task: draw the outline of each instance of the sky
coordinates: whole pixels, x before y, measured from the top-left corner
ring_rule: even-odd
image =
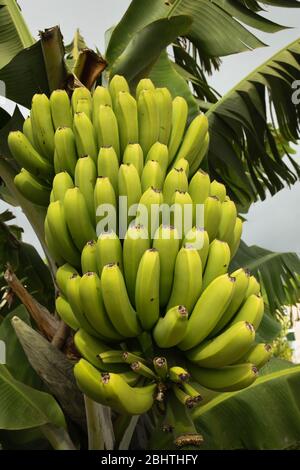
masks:
[[[79,0],[38,0],[18,0],[28,25],[33,35],[37,36],[39,30],[59,24],[66,43],[70,42],[78,26],[89,47],[93,48],[97,46],[102,53],[105,49],[104,34],[107,29],[118,22],[130,3],[130,0],[90,0],[83,2]],[[300,182],[291,188],[287,188],[281,191],[274,197],[268,197],[266,201],[253,204],[247,216],[247,221],[244,225],[243,239],[250,245],[259,245],[275,251],[297,251],[300,255]],[[254,32],[267,44],[272,45],[255,51],[232,56],[224,59],[221,70],[212,77],[211,84],[222,94],[229,90],[249,73],[279,50],[300,37],[300,9],[269,8],[272,14],[267,17],[292,28],[272,35]],[[18,224],[24,227],[24,240],[39,245],[30,226],[19,209],[14,209]],[[0,213],[6,205],[0,200]],[[300,160],[300,149],[295,159]]]

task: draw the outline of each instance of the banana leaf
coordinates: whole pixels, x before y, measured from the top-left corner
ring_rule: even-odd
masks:
[[[213,0],[209,1],[205,0],[174,0],[166,2],[159,0],[133,0],[119,23],[113,31],[106,53],[107,59],[112,65],[124,51],[136,33],[154,21],[164,18],[171,18],[177,15],[187,15],[192,18],[193,24],[186,37],[192,41],[197,47],[201,56],[209,58],[222,56],[253,49],[265,45],[241,23],[243,23],[259,30],[271,33],[282,30],[283,26],[274,23],[258,13],[263,9],[262,4],[267,2],[242,2]],[[293,1],[287,6],[300,7],[298,1]],[[272,2],[273,5],[282,6],[281,2]],[[151,48],[151,43],[147,46]]]
[[[12,311],[6,317],[0,324],[0,341],[4,341],[6,345],[6,367],[15,379],[27,385],[36,389],[43,390],[43,386],[41,380],[31,366],[27,358],[11,323],[11,319],[16,316],[25,322],[26,324],[31,325],[29,315],[23,305],[21,305]]]
[[[300,79],[300,38],[283,49],[252,72],[243,80],[235,86],[207,111],[207,116],[209,120],[211,141],[208,157],[209,168],[213,177],[224,182],[229,188],[230,196],[238,202],[242,210],[247,210],[250,203],[258,198],[265,199],[267,192],[273,195],[285,186],[283,184],[291,185],[296,182],[300,174],[300,165],[290,156],[288,146],[285,150],[286,158],[282,159],[282,146],[278,144],[278,140],[295,143],[299,138],[299,115],[300,107],[296,100],[291,99],[295,90],[292,86],[295,81]],[[269,127],[267,110],[272,109],[271,115],[273,130]]]
[[[299,446],[300,442],[300,365],[294,365],[286,361],[274,359],[262,369],[260,376],[252,386],[238,392],[220,394],[194,412],[194,417],[198,430],[204,436],[204,443],[202,449],[215,449],[219,450],[226,449],[274,449],[279,450]]]
[[[138,80],[146,75],[157,60],[162,52],[177,36],[181,36],[188,31],[192,23],[191,17],[186,15],[182,15],[169,18],[160,19],[149,24],[137,32],[124,50],[114,62],[110,64],[110,75],[118,74],[126,76],[127,80],[134,86]]]
[[[32,36],[21,13],[19,6],[15,0],[0,0],[0,69],[10,62],[15,56],[19,52],[23,49],[29,47],[34,44],[35,41]]]
[[[14,378],[10,373],[5,365],[0,365],[0,429],[11,430],[18,430],[31,428],[48,424],[52,424],[58,427],[65,427],[65,420],[62,412],[59,406],[53,397],[47,393],[36,390],[22,383]]]
[[[300,300],[300,259],[296,253],[278,253],[256,246],[248,246],[242,241],[239,249],[232,263],[231,269],[234,270],[238,267],[242,266],[248,269],[257,277],[261,284],[263,293],[269,306],[270,314],[274,316],[277,311],[284,313],[286,305],[294,305]]]

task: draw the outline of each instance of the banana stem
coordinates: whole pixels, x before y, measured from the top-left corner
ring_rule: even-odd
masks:
[[[84,395],[85,406],[87,422],[88,434],[88,444],[89,450],[113,450],[115,438],[114,439],[113,427],[111,419],[110,409],[99,404]]]
[[[45,425],[41,426],[41,430],[45,437],[50,443],[54,450],[77,450],[71,439],[68,433],[65,429],[56,427],[50,424]]]

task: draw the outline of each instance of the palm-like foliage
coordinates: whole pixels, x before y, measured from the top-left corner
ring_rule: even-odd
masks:
[[[264,47],[263,42],[247,28],[274,33],[284,28],[262,15],[264,5],[295,8],[300,6],[300,1],[214,0],[134,0],[118,25],[112,29],[104,61],[98,53],[87,49],[84,39],[77,30],[73,42],[65,50],[59,28],[52,28],[41,34],[40,40],[35,42],[29,32],[15,0],[0,0],[0,79],[6,82],[6,97],[30,108],[31,98],[35,92],[50,93],[54,88],[63,87],[69,90],[81,82],[91,88],[105,67],[104,80],[116,73],[126,74],[132,88],[142,75],[149,75],[157,86],[168,86],[174,96],[181,95],[188,100],[190,118],[202,109],[207,113],[210,122],[211,146],[205,166],[213,176],[224,181],[231,195],[244,211],[259,197],[263,199],[268,191],[273,194],[280,190],[284,184],[293,184],[299,175],[300,167],[291,159],[289,143],[299,139],[299,106],[290,100],[293,80],[300,79],[300,39],[291,44],[253,72],[222,98],[210,86],[209,77],[215,68],[220,67],[222,56]],[[262,441],[264,447],[296,445],[294,437],[298,432],[299,400],[290,400],[289,407],[282,406],[278,396],[294,396],[299,380],[299,369],[275,361],[253,387],[246,391],[214,397],[208,396],[198,417],[200,430],[205,435],[207,446],[221,448],[228,447],[228,441],[218,434],[220,418],[225,425],[228,418],[236,423],[228,435],[232,447],[259,447]],[[0,407],[0,427],[11,430],[10,417],[16,404],[22,419],[13,423],[15,429],[43,427],[42,431],[55,448],[61,434],[66,449],[72,447],[66,438],[61,410],[51,396],[33,390],[25,378],[19,376],[15,361],[23,361],[28,371],[30,367],[24,355],[18,350],[10,355],[7,368],[0,366],[0,401],[13,390],[13,395],[4,408]],[[280,330],[272,315],[282,311],[285,304],[295,303],[300,297],[300,259],[294,254],[278,254],[256,247],[247,247],[243,242],[231,268],[237,264],[250,268],[260,279],[268,307],[259,332],[260,339],[271,341]],[[12,118],[0,108],[0,168],[1,180],[0,197],[21,206],[42,242],[44,213],[26,202],[13,185],[13,179],[18,168],[10,158],[6,142],[8,131],[22,127],[23,118],[17,108]],[[288,429],[288,421],[264,441],[263,434],[255,433],[262,416],[267,421],[262,408],[272,397],[278,419],[292,419],[292,427]],[[21,273],[24,268],[29,277],[38,264],[35,253],[14,236],[10,259],[16,256]],[[0,323],[0,337],[16,344],[15,332],[7,325],[13,314]],[[239,424],[245,408],[253,421],[249,422],[247,435],[243,437]],[[12,235],[2,220],[0,224],[1,238],[5,243],[12,242]],[[55,370],[56,358],[51,356],[51,345],[45,341],[46,355]],[[40,362],[33,361],[29,342],[27,355],[33,367],[40,371]],[[21,306],[15,313],[29,323]],[[27,333],[37,337],[28,325]],[[53,429],[53,424],[60,426],[61,430]],[[42,273],[49,279],[49,271]],[[135,424],[131,422],[130,435]],[[38,296],[45,286],[40,286]],[[31,369],[29,378],[35,376]],[[285,153],[290,164],[286,164]]]

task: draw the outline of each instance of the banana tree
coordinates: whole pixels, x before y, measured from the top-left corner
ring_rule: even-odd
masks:
[[[237,203],[241,213],[245,213],[254,201],[297,181],[300,170],[290,151],[289,143],[296,143],[299,136],[299,106],[291,101],[292,83],[300,77],[300,38],[265,62],[222,98],[209,84],[209,74],[221,66],[221,57],[265,46],[248,28],[275,33],[284,28],[261,15],[262,3],[282,7],[283,1],[252,2],[172,0],[165,2],[158,0],[133,0],[120,22],[107,34],[108,44],[103,58],[98,51],[89,50],[78,30],[71,45],[64,46],[59,27],[54,27],[41,33],[38,42],[33,39],[15,0],[2,0],[0,5],[0,79],[5,83],[6,97],[30,109],[33,94],[43,92],[48,95],[59,87],[71,93],[75,87],[84,85],[90,88],[118,74],[124,75],[133,90],[141,77],[149,76],[157,87],[169,87],[173,96],[184,96],[189,106],[189,119],[204,110],[209,120],[211,140],[209,152],[202,166],[212,177],[224,182],[232,199]],[[116,419],[109,409],[98,405],[87,397],[84,401],[76,386],[72,372],[72,360],[77,359],[67,327],[59,323],[54,313],[54,284],[50,279],[56,269],[45,244],[44,223],[45,211],[25,200],[12,182],[19,169],[7,146],[7,137],[10,131],[23,128],[23,118],[17,106],[13,115],[0,111],[0,154],[1,198],[8,203],[22,208],[45,249],[47,264],[42,261],[34,250],[20,240],[19,232],[6,225],[9,216],[4,214],[0,219],[2,249],[0,260],[3,273],[4,301],[1,312],[0,337],[8,346],[6,366],[0,366],[0,397],[12,391],[12,399],[0,407],[0,441],[3,447],[61,448],[72,449],[87,446],[91,449],[134,448],[174,448],[174,443],[162,429],[162,423],[154,422],[148,417]],[[204,403],[194,415],[196,426],[204,438],[203,448],[287,448],[298,445],[300,425],[299,414],[299,400],[289,400],[289,407],[280,406],[280,396],[295,397],[300,378],[299,367],[286,362],[270,361],[255,384],[245,391],[219,394],[203,390]],[[294,254],[276,253],[242,244],[232,263],[232,270],[237,266],[244,266],[259,275],[268,310],[258,332],[262,340],[269,341],[275,338],[279,330],[276,318],[287,304],[293,304],[300,299],[300,259]],[[272,425],[273,433],[265,439],[256,430],[268,418],[261,413],[269,402],[271,396],[278,421],[286,419],[286,427]],[[229,436],[219,435],[219,421],[225,427],[229,415],[235,423]],[[241,433],[242,410],[246,408],[251,418],[246,434]],[[283,2],[285,7],[299,8],[299,1]],[[66,398],[71,392],[74,399],[71,405]],[[24,367],[18,369],[21,360]]]

